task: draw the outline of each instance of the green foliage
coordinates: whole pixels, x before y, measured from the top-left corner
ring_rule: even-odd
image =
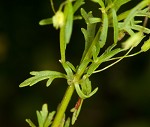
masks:
[[[47,83],[46,84],[47,87],[50,85],[55,78],[66,78],[66,75],[62,73],[54,71],[40,71],[36,72],[38,71],[34,71],[29,73],[34,76],[30,78],[29,78],[20,84],[19,87],[32,86],[38,82],[43,80],[48,79]]]
[[[39,127],[48,127],[52,124],[52,120],[55,114],[55,111],[53,111],[49,113],[48,110],[47,104],[43,104],[42,109],[41,111],[36,111],[37,116],[38,120]],[[30,119],[26,119],[26,120],[29,124],[31,127],[36,127]]]
[[[142,21],[146,22],[145,19],[150,17],[150,11],[149,7],[150,1],[148,0],[143,0],[134,7],[119,14],[118,11],[122,6],[131,0],[90,0],[99,5],[98,11],[99,11],[101,15],[93,16],[92,11],[88,12],[83,8],[80,7],[85,3],[88,3],[88,1],[82,0],[66,0],[60,5],[59,10],[55,12],[52,0],[51,1],[52,8],[55,14],[50,18],[41,20],[39,23],[41,25],[45,25],[52,24],[56,29],[60,29],[60,51],[61,57],[60,62],[65,70],[66,74],[60,72],[52,71],[44,71],[34,72],[29,73],[34,76],[29,78],[19,85],[20,87],[31,86],[37,83],[42,80],[48,79],[46,86],[49,86],[55,78],[64,78],[67,80],[68,88],[56,113],[55,118],[54,115],[55,111],[48,114],[47,105],[43,105],[42,111],[37,111],[39,127],[48,127],[51,123],[53,127],[69,127],[70,121],[69,117],[65,123],[65,112],[72,95],[75,89],[79,97],[79,99],[75,106],[71,111],[73,112],[71,123],[74,124],[78,117],[84,100],[92,96],[97,92],[98,88],[92,89],[92,84],[90,80],[90,76],[95,73],[100,72],[114,65],[123,59],[127,57],[131,57],[136,55],[142,52],[147,52],[150,48],[150,39],[146,40],[142,46],[140,51],[130,54],[133,48],[136,48],[149,33],[150,35],[150,29],[146,28],[146,24],[142,25]],[[72,35],[73,25],[74,19],[81,19],[74,15],[79,9],[82,17],[84,19],[86,24],[86,28],[81,28],[85,41],[85,47],[82,56],[81,60],[78,66],[76,67],[70,62],[66,60],[66,50],[69,43]],[[109,65],[99,70],[97,70],[102,63],[114,60],[116,60]],[[111,42],[108,42],[108,37],[109,27],[113,28],[112,38]],[[36,127],[28,118],[27,121],[31,127]],[[137,17],[144,17],[142,20],[137,19]],[[102,48],[106,50],[103,53],[101,50]],[[121,51],[124,55],[119,56]],[[126,40],[122,43],[122,39]],[[54,116],[54,120],[52,120]]]

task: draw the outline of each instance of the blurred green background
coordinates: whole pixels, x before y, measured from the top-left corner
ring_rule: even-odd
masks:
[[[59,48],[59,33],[51,26],[39,26],[38,23],[41,19],[51,17],[53,14],[48,0],[0,0],[0,127],[28,127],[28,125],[25,121],[25,118],[31,118],[36,124],[36,110],[41,110],[42,103],[48,103],[50,111],[55,110],[58,104],[61,100],[67,86],[65,80],[55,80],[50,87],[46,88],[44,81],[32,87],[19,88],[20,83],[30,76],[29,72],[33,70],[39,71],[42,70],[51,70],[64,71],[61,66],[58,60],[60,59]],[[81,113],[75,126],[82,127],[150,127],[150,51],[148,51],[135,57],[124,60],[118,64],[107,70],[98,74],[94,74],[91,78],[94,87],[99,86],[99,91],[92,98],[85,100]],[[85,27],[84,21],[76,21],[71,42],[68,46],[67,53],[67,59],[75,65],[79,63],[83,51],[84,43],[83,36],[80,31],[80,27]],[[77,100],[76,92],[69,106],[72,108]],[[90,10],[96,5],[89,2],[89,5],[86,5],[86,10]],[[132,1],[123,8],[131,7],[139,1]],[[61,1],[57,0],[54,1],[56,9]],[[72,115],[69,112],[68,110],[68,115]],[[150,27],[149,22],[147,27]]]

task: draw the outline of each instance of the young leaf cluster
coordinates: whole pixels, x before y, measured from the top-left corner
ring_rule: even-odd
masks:
[[[48,111],[48,107],[47,104],[43,104],[42,109],[41,111],[36,111],[38,122],[38,127],[50,127],[50,126],[52,123],[52,121],[56,112],[57,111],[53,111],[49,113]],[[60,127],[69,127],[70,123],[70,119],[69,117],[66,121],[66,123],[64,120],[62,121]],[[36,127],[36,126],[30,119],[26,119],[26,122],[32,127]],[[64,119],[65,119],[65,114],[64,116],[63,120]]]

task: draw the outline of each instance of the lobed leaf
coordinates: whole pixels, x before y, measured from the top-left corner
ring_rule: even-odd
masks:
[[[83,28],[81,28],[81,30],[84,36],[85,40],[85,48],[82,56],[82,60],[80,61],[82,61],[88,51],[91,46],[95,36],[96,23],[92,23],[90,22],[92,18],[94,18],[91,12],[87,13],[86,12],[85,10],[81,8],[81,14],[85,20],[85,21],[87,25],[87,30]]]
[[[47,79],[49,79],[47,83],[47,86],[49,86],[54,79],[57,78],[66,78],[66,75],[62,73],[55,71],[34,71],[29,73],[32,75],[35,75],[32,77],[27,79],[19,85],[19,87],[32,86],[40,81]]]
[[[43,104],[42,109],[41,111],[36,111],[37,116],[38,120],[39,127],[49,127],[52,122],[52,120],[55,114],[55,111],[53,111],[49,113],[48,114],[48,109],[47,104]]]
[[[42,111],[39,112],[40,116],[40,120],[41,118],[39,126],[41,124],[43,125],[40,127],[44,127],[44,125],[48,115],[48,109],[47,104],[44,104],[42,107]]]

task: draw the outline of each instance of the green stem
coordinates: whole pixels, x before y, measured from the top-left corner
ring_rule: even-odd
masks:
[[[69,85],[63,98],[59,108],[56,115],[52,125],[51,127],[59,127],[60,124],[62,120],[64,114],[68,105],[74,91],[74,85],[72,84],[73,85]]]

